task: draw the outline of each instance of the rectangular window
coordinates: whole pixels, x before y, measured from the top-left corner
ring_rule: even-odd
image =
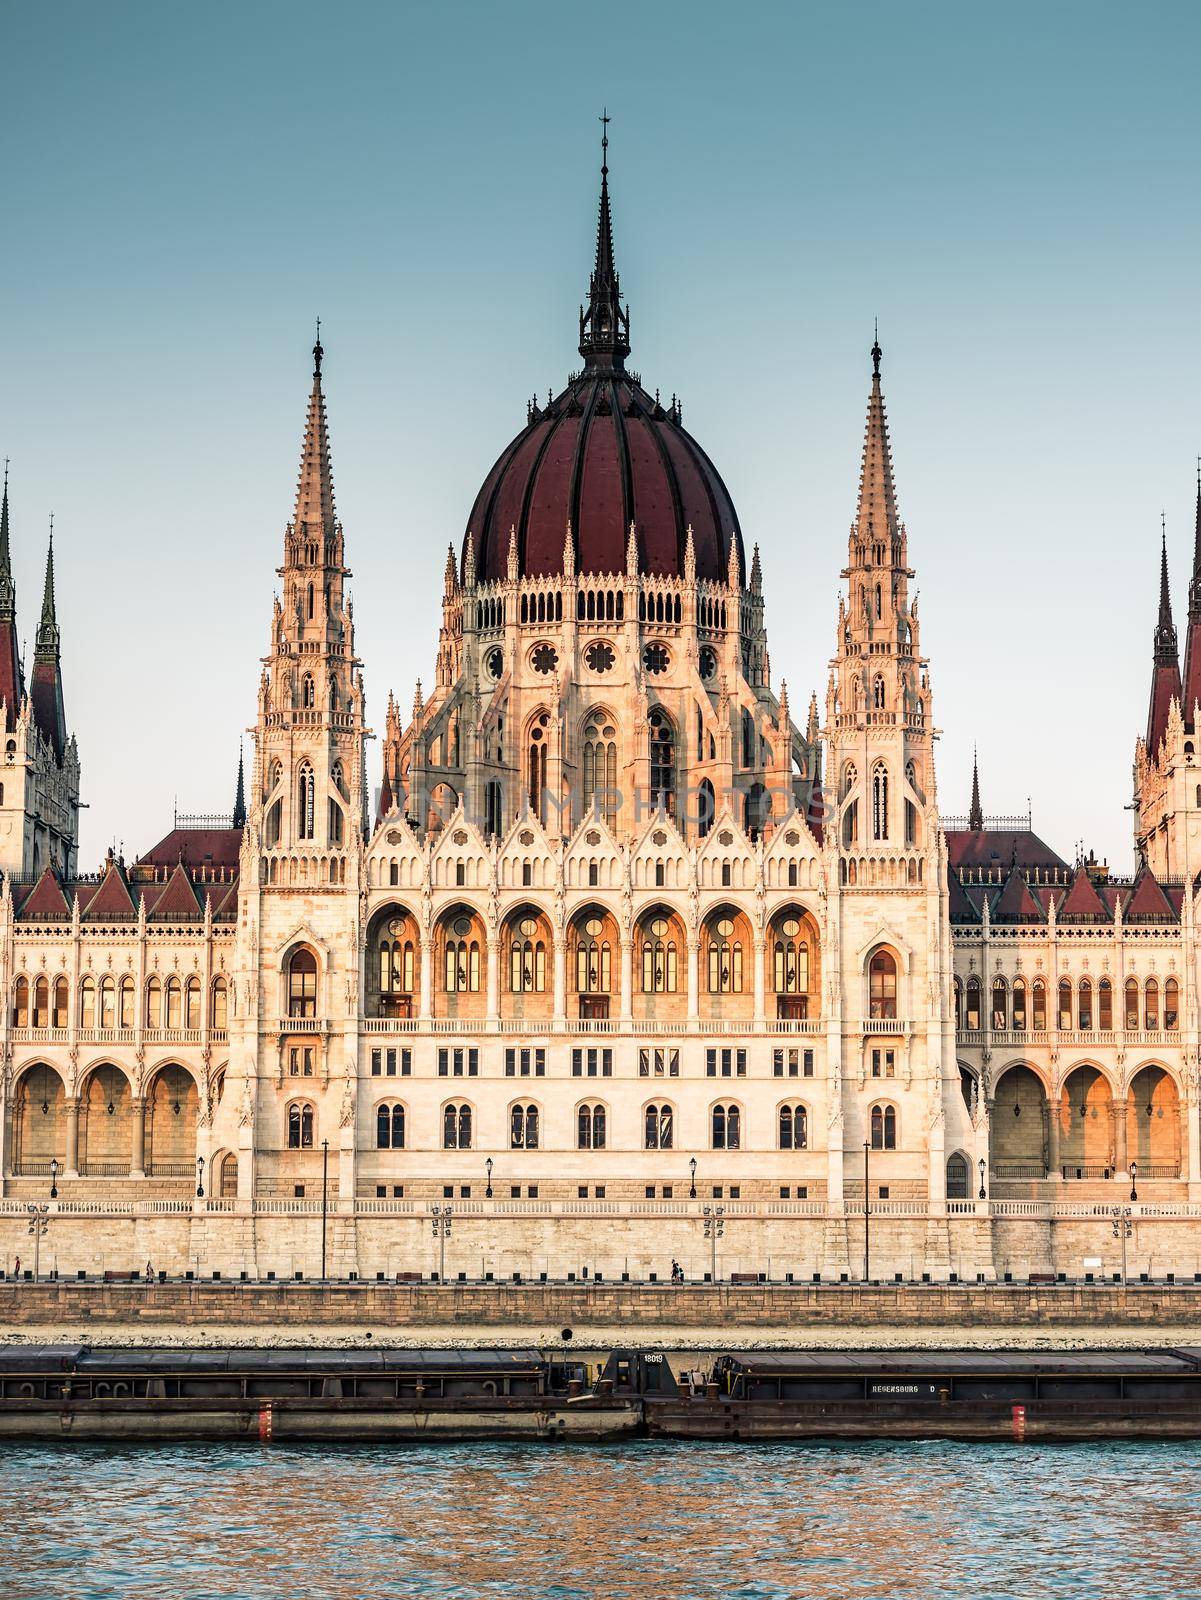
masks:
[[[785,1070],[785,1051],[781,1048],[775,1048],[773,1051],[773,1075],[777,1077],[783,1077]]]
[[[871,1076],[878,1078],[882,1077],[891,1078],[895,1076],[895,1051],[891,1049],[873,1049],[871,1053]]]
[[[806,1049],[803,1053],[803,1075],[806,1077],[814,1077],[814,1053],[812,1049]]]
[[[445,1048],[439,1048],[438,1053],[438,1075],[444,1077],[448,1075],[449,1051]]]
[[[410,1048],[406,1047],[400,1050],[401,1075],[406,1076],[411,1076],[412,1058],[412,1053]]]
[[[386,1058],[386,1075],[391,1076],[397,1075],[397,1051],[393,1048],[388,1048]]]
[[[735,1071],[738,1076],[746,1076],[747,1054],[746,1049],[741,1047],[736,1049],[735,1060]]]
[[[505,1051],[505,1076],[512,1077],[516,1075],[516,1061],[517,1053],[515,1049],[511,1047],[507,1047]]]
[[[583,1075],[583,1051],[579,1048],[573,1048],[572,1053],[572,1075],[578,1077]]]
[[[467,1051],[468,1063],[468,1076],[478,1076],[478,1048],[472,1047]]]
[[[651,1053],[649,1049],[644,1048],[639,1051],[640,1076],[646,1077],[650,1075],[650,1067]]]
[[[739,1199],[741,1194],[740,1185],[732,1185],[730,1189],[730,1199]]]
[[[706,1051],[706,1070],[707,1076],[714,1077],[717,1075],[717,1066],[718,1052],[716,1048],[708,1048]]]
[[[371,1053],[371,1075],[379,1077],[382,1073],[382,1051],[378,1049],[373,1049]]]
[[[392,1190],[392,1194],[394,1198],[404,1198],[404,1184],[394,1184]]]

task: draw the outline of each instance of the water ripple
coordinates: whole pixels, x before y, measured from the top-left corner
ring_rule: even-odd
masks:
[[[1201,1497],[1192,1445],[1173,1443],[1020,1447],[930,1444],[682,1445],[648,1443],[600,1448],[493,1445],[422,1447],[18,1447],[0,1456],[0,1589],[6,1600],[40,1600],[53,1593],[89,1600],[152,1600],[183,1593],[195,1600],[377,1600],[708,1600],[1097,1600],[1194,1600],[1201,1585]]]

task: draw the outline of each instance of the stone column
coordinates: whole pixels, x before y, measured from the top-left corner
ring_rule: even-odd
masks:
[[[145,1145],[145,1098],[135,1096],[131,1101],[132,1148],[131,1153],[131,1177],[138,1178],[144,1177]]]
[[[761,1026],[765,1019],[765,954],[767,947],[767,940],[756,934],[753,945],[754,977],[754,1019],[757,1026]]]
[[[1113,1164],[1114,1172],[1125,1175],[1128,1171],[1127,1130],[1127,1114],[1129,1101],[1125,1097],[1112,1101]]]
[[[66,1119],[66,1145],[64,1178],[79,1178],[79,1099],[71,1097],[65,1101]]]
[[[499,1020],[499,927],[494,935],[490,934],[488,939],[486,957],[486,1015],[490,1024],[496,1024]]]
[[[633,936],[622,937],[620,945],[620,1019],[626,1023],[632,1019],[633,963]]]
[[[420,970],[419,1019],[427,1022],[431,1016],[431,1001],[435,944],[433,940],[422,939],[421,944]]]
[[[1049,1175],[1059,1179],[1061,1172],[1060,1137],[1060,1123],[1061,1103],[1059,1095],[1053,1095],[1048,1102],[1048,1147],[1049,1157],[1048,1161]]]
[[[562,1025],[566,1016],[566,937],[555,939],[553,951],[553,1014],[556,1025]]]
[[[695,939],[689,936],[687,950],[687,1014],[690,1019],[697,1017],[699,1002],[699,938]]]

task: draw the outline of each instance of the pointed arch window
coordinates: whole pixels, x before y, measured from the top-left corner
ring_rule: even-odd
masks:
[[[889,836],[889,787],[887,767],[881,762],[874,766],[872,776],[872,800],[873,838],[877,841],[886,841]]]
[[[778,1138],[779,1148],[783,1150],[799,1150],[807,1148],[807,1111],[803,1105],[790,1106],[786,1105],[780,1108],[778,1120]]]
[[[1125,982],[1125,1017],[1124,1026],[1127,1031],[1137,1031],[1139,1027],[1139,985],[1137,979],[1132,977]]]
[[[315,1018],[317,1013],[317,964],[315,954],[309,949],[303,946],[294,951],[289,963],[288,974],[288,1016],[292,1018]]]
[[[80,1025],[84,1028],[95,1028],[97,1024],[97,987],[94,979],[89,974],[81,982],[81,1000]],[[28,990],[26,985],[25,992],[27,997]]]
[[[520,917],[513,931],[510,952],[510,988],[513,993],[540,993],[545,991],[546,963],[546,946],[537,917],[527,916]]]
[[[311,764],[305,760],[299,769],[297,802],[298,808],[298,837],[302,840],[312,840],[315,836],[315,776]]]
[[[146,1027],[151,1028],[161,1028],[163,1024],[163,993],[161,980],[156,976],[152,976],[147,985],[146,1000]]]
[[[301,701],[302,709],[310,710],[315,708],[315,681],[312,674],[307,673],[302,676],[301,689]]]
[[[896,1019],[897,1014],[897,965],[894,957],[889,950],[879,950],[872,956],[869,966],[869,1017],[874,1020]]]
[[[882,712],[885,708],[885,683],[882,674],[877,674],[873,680],[873,709]]]
[[[1073,1020],[1072,985],[1069,979],[1065,978],[1060,980],[1058,987],[1058,1026],[1060,1030],[1072,1030]]]
[[[673,1128],[673,1108],[668,1104],[657,1105],[653,1104],[646,1107],[644,1118],[644,1147],[649,1150],[661,1150],[673,1148],[674,1137]]]
[[[213,981],[211,1011],[211,1025],[214,1030],[225,1030],[228,1026],[228,988],[226,979],[219,976]]]
[[[27,978],[21,976],[15,980],[13,992],[13,1027],[24,1028],[29,1026],[30,989]]]
[[[67,979],[63,976],[59,976],[54,980],[53,996],[52,1027],[57,1028],[66,1028],[68,1024],[69,988]]]
[[[675,744],[674,729],[670,718],[662,707],[655,706],[648,716],[650,771],[650,802],[653,807],[661,806],[667,815],[675,814]]]
[[[583,755],[584,813],[599,815],[611,828],[616,825],[618,800],[617,787],[617,752],[615,727],[604,715],[591,719],[585,729]]]
[[[381,995],[408,994],[413,993],[415,966],[415,945],[411,938],[400,938],[406,929],[402,919],[394,918],[386,927],[378,945],[379,981]]]
[[[991,1026],[994,1031],[1006,1031],[1008,1024],[1008,991],[1004,977],[999,976],[993,979],[992,990],[992,1019]]]
[[[543,712],[535,720],[530,730],[527,751],[527,790],[530,813],[544,823],[546,819],[545,809],[547,782],[549,715]]]
[[[741,993],[743,982],[743,946],[732,918],[723,915],[710,925],[708,937],[708,989],[711,994]]]
[[[1012,989],[1012,1026],[1015,1031],[1024,1032],[1027,1026],[1027,992],[1025,979],[1015,976]]]
[[[965,1014],[964,1026],[967,1031],[979,1031],[981,1024],[981,988],[979,976],[973,974],[968,977],[966,985]]]
[[[699,838],[706,838],[711,829],[715,818],[716,806],[714,786],[707,777],[702,779],[698,787],[697,806],[697,830]]]
[[[800,920],[789,914],[777,927],[773,947],[773,987],[776,994],[807,995],[809,988],[809,948]]]
[[[454,918],[445,944],[445,987],[447,993],[478,992],[480,987],[480,943],[474,935],[472,920],[464,915]]]
[[[1077,1006],[1078,1028],[1083,1031],[1091,1031],[1093,1024],[1093,997],[1091,981],[1087,978],[1082,978],[1079,985]]]
[[[871,1145],[874,1150],[891,1150],[896,1148],[896,1110],[892,1105],[882,1106],[877,1105],[872,1108],[871,1117]]]
[[[611,992],[611,943],[604,935],[605,926],[601,917],[593,915],[585,920],[577,939],[576,958],[577,991],[582,994],[607,994]]]
[[[537,1149],[539,1141],[539,1113],[536,1105],[524,1105],[518,1104],[511,1107],[510,1122],[510,1149]]]
[[[201,992],[199,979],[193,976],[188,978],[185,987],[185,1007],[184,1026],[189,1029],[199,1030],[201,1023]]]
[[[458,1105],[450,1104],[443,1109],[443,1149],[469,1150],[472,1145],[472,1107],[467,1104]]]
[[[1111,1031],[1113,1027],[1113,989],[1109,978],[1102,978],[1098,986],[1098,1028],[1103,1031]]]
[[[741,1121],[740,1108],[735,1104],[714,1106],[711,1116],[711,1143],[713,1150],[740,1149]]]
[[[1144,995],[1144,1005],[1145,1027],[1148,1031],[1158,1030],[1160,1025],[1159,994],[1159,986],[1157,980],[1153,977],[1147,979]]]
[[[642,952],[642,986],[644,994],[675,993],[677,989],[677,947],[671,923],[665,917],[654,917],[644,929]]]
[[[49,994],[49,986],[48,981],[44,976],[40,976],[35,980],[33,991],[32,1024],[33,1028],[45,1028],[48,1024]]]
[[[389,1105],[385,1103],[378,1106],[376,1117],[376,1148],[381,1149],[403,1149],[405,1145],[405,1110],[402,1104]]]
[[[1031,1021],[1032,1029],[1036,1032],[1042,1032],[1046,1030],[1047,1022],[1047,997],[1045,980],[1037,979],[1033,982],[1031,994]]]
[[[307,1149],[312,1147],[314,1142],[314,1109],[310,1103],[291,1105],[288,1114],[288,1145],[290,1149]]]
[[[582,1105],[579,1109],[577,1119],[577,1149],[602,1149],[606,1147],[606,1111],[602,1104],[590,1105]]]
[[[1163,1008],[1163,1027],[1169,1031],[1176,1031],[1179,1026],[1179,992],[1178,981],[1170,976],[1164,983]]]

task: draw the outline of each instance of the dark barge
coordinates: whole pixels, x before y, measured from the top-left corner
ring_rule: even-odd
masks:
[[[744,1440],[863,1438],[998,1440],[1061,1440],[1201,1437],[1201,1347],[1151,1351],[1045,1352],[1018,1351],[752,1352],[719,1356],[703,1382],[686,1385],[676,1396],[648,1397],[644,1404],[647,1432],[655,1437]]]
[[[534,1350],[119,1349],[72,1345],[31,1345],[0,1348],[0,1437],[123,1438],[182,1439],[188,1438],[398,1440],[527,1439],[597,1441],[641,1432],[642,1403],[633,1385],[640,1363],[627,1364],[625,1385],[609,1377],[589,1386],[585,1366]]]

